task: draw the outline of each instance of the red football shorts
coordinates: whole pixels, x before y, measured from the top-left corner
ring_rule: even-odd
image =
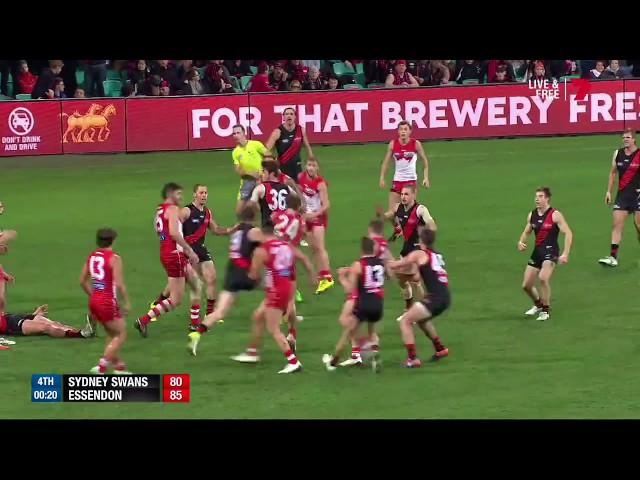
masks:
[[[393,181],[392,186],[390,191],[394,193],[401,194],[401,190],[406,186],[411,186],[415,188],[417,188],[417,182],[418,181],[415,180],[411,181]]]
[[[289,304],[294,292],[293,287],[294,283],[288,280],[277,282],[279,283],[272,288],[266,290],[265,306],[268,308],[280,309],[283,313],[286,313]]]
[[[323,227],[326,229],[328,225],[328,216],[326,213],[309,221],[306,221],[306,225],[307,231],[311,231],[313,228],[318,227]]]
[[[97,321],[104,324],[112,321],[117,318],[121,318],[121,316],[118,305],[115,301],[110,302],[94,298],[91,298],[89,304],[89,311],[92,318]]]
[[[168,254],[161,254],[161,262],[166,272],[168,277],[173,278],[182,278],[186,276],[186,270],[188,261],[185,255],[181,252],[172,252]]]

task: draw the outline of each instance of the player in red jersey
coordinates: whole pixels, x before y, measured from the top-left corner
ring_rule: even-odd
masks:
[[[382,260],[375,253],[375,242],[370,238],[364,236],[361,240],[361,258],[349,267],[339,269],[339,280],[345,290],[347,297],[339,319],[343,329],[342,335],[336,345],[333,355],[325,354],[322,359],[328,371],[334,371],[338,365],[338,361],[341,353],[348,341],[354,339],[362,322],[366,322],[368,326],[368,337],[377,339],[376,323],[381,320],[383,315],[385,268]],[[370,347],[373,352],[372,365],[374,371],[378,371],[381,365],[379,359],[378,346],[377,342]],[[353,365],[353,362],[348,363],[342,362],[340,366]]]
[[[408,311],[402,315],[400,326],[402,339],[409,355],[403,366],[409,368],[421,367],[421,361],[417,356],[413,325],[417,325],[432,342],[435,352],[431,360],[436,361],[448,356],[449,350],[441,342],[433,323],[434,319],[449,308],[451,300],[448,277],[442,255],[433,250],[436,232],[426,227],[421,231],[420,236],[419,248],[410,252],[407,256],[398,261],[390,262],[389,266],[393,269],[402,270],[412,265],[418,268],[419,274],[427,292],[423,300],[415,302]]]
[[[6,283],[14,283],[14,277],[3,270],[0,264],[0,335],[27,336],[37,336],[44,335],[56,338],[88,338],[94,335],[89,325],[81,330],[74,327],[57,322],[47,318],[48,310],[48,305],[41,305],[31,314],[16,314],[6,313]]]
[[[280,318],[286,313],[292,299],[294,289],[292,278],[295,261],[300,259],[311,278],[312,265],[308,258],[297,249],[292,248],[288,243],[275,237],[273,225],[269,223],[262,228],[265,239],[262,245],[255,250],[248,278],[258,281],[260,270],[264,268],[265,298],[253,315],[253,338],[246,351],[231,358],[237,361],[245,363],[255,363],[259,361],[258,348],[261,343],[265,327],[272,336],[287,360],[287,365],[277,373],[286,374],[301,371],[302,366],[280,329]]]
[[[327,183],[319,173],[319,165],[316,157],[311,157],[306,161],[305,171],[299,175],[298,182],[305,198],[306,210],[304,217],[307,228],[307,234],[318,271],[318,286],[315,293],[320,294],[334,286],[334,280],[331,274],[329,256],[325,244],[325,235],[328,222],[328,213],[330,206]]]
[[[182,226],[179,216],[179,206],[182,200],[182,187],[175,183],[168,183],[163,187],[162,194],[164,201],[156,210],[155,227],[160,240],[160,260],[167,274],[170,294],[168,298],[151,308],[148,313],[136,320],[135,326],[143,337],[147,337],[147,327],[151,319],[173,310],[181,303],[185,288],[185,276],[190,263],[196,265],[199,261],[198,256],[185,240],[182,233]]]
[[[293,248],[297,248],[300,244],[305,228],[304,220],[299,212],[301,204],[300,197],[291,195],[287,199],[287,210],[283,212],[279,211],[273,213],[271,219],[274,226],[274,231],[277,237],[290,243]],[[287,340],[294,351],[296,350],[297,334],[296,327],[296,323],[303,320],[303,316],[297,316],[296,307],[295,303],[298,296],[301,296],[296,287],[295,266],[292,278],[296,292],[296,296],[291,301],[286,315],[289,329],[288,330]]]
[[[4,254],[8,252],[8,247],[10,242],[16,238],[17,234],[14,230],[3,230],[0,227],[0,254]],[[0,216],[4,213],[5,209],[4,205],[0,200]]]
[[[112,246],[117,236],[116,232],[109,228],[104,228],[97,231],[97,242],[98,248],[89,255],[83,266],[80,278],[80,284],[89,297],[89,317],[92,321],[101,323],[107,334],[107,340],[105,350],[97,365],[90,370],[92,374],[105,374],[108,367],[112,366],[115,374],[130,374],[120,356],[120,351],[126,340],[126,325],[124,319],[130,310],[130,303],[124,282],[123,271],[123,263],[121,257],[113,251]],[[118,292],[123,302],[121,312],[117,301]]]
[[[429,173],[429,167],[428,160],[420,141],[411,137],[412,130],[410,124],[406,121],[401,121],[398,125],[398,138],[393,140],[388,144],[388,148],[381,167],[379,184],[381,188],[385,188],[385,177],[389,164],[393,157],[395,164],[395,171],[392,186],[388,198],[388,208],[391,209],[395,204],[399,203],[401,191],[404,186],[412,186],[416,189],[418,180],[416,165],[418,156],[423,164],[423,178],[422,185],[427,188],[430,188]]]

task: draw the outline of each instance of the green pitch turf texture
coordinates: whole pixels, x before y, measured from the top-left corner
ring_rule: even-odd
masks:
[[[388,283],[385,316],[381,324],[381,350],[385,368],[379,375],[366,368],[326,372],[320,360],[323,353],[331,352],[340,331],[337,320],[344,296],[339,285],[320,297],[305,289],[300,311],[306,318],[299,328],[299,356],[305,371],[295,375],[276,375],[286,362],[270,338],[266,338],[261,365],[239,365],[228,358],[244,349],[249,334],[250,314],[263,295],[256,293],[242,296],[225,323],[203,338],[197,359],[186,353],[188,308],[185,304],[150,327],[149,337],[143,340],[133,328],[133,317],[143,314],[165,283],[152,219],[163,182],[176,181],[188,187],[197,182],[209,184],[209,204],[221,225],[232,224],[237,182],[228,152],[170,153],[1,159],[0,198],[8,208],[1,225],[20,232],[9,255],[0,259],[17,280],[9,290],[9,312],[32,311],[38,304],[49,303],[51,319],[82,326],[87,302],[77,282],[81,264],[93,247],[95,228],[107,225],[119,230],[116,249],[124,258],[126,279],[133,306],[124,358],[135,373],[191,373],[191,402],[187,404],[32,404],[29,397],[32,373],[87,373],[102,353],[103,338],[87,340],[18,337],[16,347],[0,353],[0,418],[139,418],[143,419],[240,418],[639,418],[637,298],[640,250],[632,224],[626,225],[618,269],[605,269],[596,260],[608,253],[611,215],[603,201],[611,153],[620,144],[618,136],[583,137],[444,142],[425,144],[430,159],[432,188],[420,191],[419,199],[427,203],[439,226],[438,246],[444,255],[452,289],[452,309],[435,321],[443,342],[450,348],[450,358],[412,371],[399,367],[406,356],[395,319],[403,307],[397,286]],[[379,167],[386,147],[381,145],[314,147],[330,187],[331,206],[328,245],[333,270],[356,259],[359,241],[376,205],[386,203],[387,192],[377,188]],[[544,323],[522,317],[531,304],[519,288],[529,253],[517,253],[516,245],[538,185],[551,186],[554,206],[564,213],[575,234],[570,263],[557,269],[552,282],[552,320]],[[207,237],[221,276],[226,263],[227,237]],[[425,361],[433,350],[425,336],[417,335],[418,352]]]

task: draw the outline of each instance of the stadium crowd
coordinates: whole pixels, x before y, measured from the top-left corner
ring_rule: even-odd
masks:
[[[313,90],[335,90],[349,88],[417,87],[451,84],[525,82],[531,79],[560,79],[566,76],[587,78],[593,80],[640,77],[640,60],[84,60],[22,60],[18,61],[0,60],[0,91],[3,96],[24,99],[41,99],[94,97],[196,95],[241,92],[263,92]]]

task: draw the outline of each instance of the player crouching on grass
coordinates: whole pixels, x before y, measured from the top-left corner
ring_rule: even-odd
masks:
[[[5,313],[6,301],[6,284],[14,282],[14,278],[3,270],[0,265],[0,334],[16,336],[33,336],[44,335],[56,338],[89,338],[94,334],[88,326],[82,330],[53,321],[46,317],[48,310],[48,305],[39,306],[32,314],[17,314]]]
[[[111,248],[117,236],[117,232],[109,228],[104,228],[97,231],[97,244],[98,248],[91,253],[83,266],[80,278],[80,285],[89,297],[89,324],[93,330],[92,322],[100,322],[107,333],[107,339],[104,353],[97,366],[91,369],[92,374],[105,374],[108,367],[113,366],[115,374],[131,374],[127,370],[125,364],[118,355],[126,339],[126,327],[124,318],[130,310],[130,303],[124,282],[122,259]],[[123,300],[122,315],[117,300],[116,290]]]
[[[377,338],[376,329],[376,324],[383,316],[385,269],[384,262],[375,252],[376,244],[373,240],[364,236],[361,240],[361,258],[350,266],[338,270],[339,280],[348,296],[344,304],[339,321],[343,328],[342,334],[336,345],[334,355],[325,354],[322,359],[327,371],[333,371],[337,368],[340,355],[349,341],[353,341],[362,322],[367,322],[369,338]],[[379,371],[380,365],[377,343],[370,347],[373,354],[371,365],[375,371]]]
[[[536,190],[535,197],[536,208],[528,214],[526,226],[519,239],[517,247],[520,252],[527,249],[526,239],[533,231],[535,235],[535,246],[524,273],[523,290],[534,302],[533,307],[526,311],[524,315],[531,316],[539,315],[535,320],[544,321],[550,319],[550,280],[557,263],[563,264],[567,263],[572,243],[572,232],[564,217],[561,213],[550,206],[551,190],[547,187],[541,187]],[[564,250],[559,256],[558,235],[561,231],[565,235]],[[535,287],[536,276],[540,282],[540,295]]]
[[[448,283],[448,275],[444,267],[443,256],[433,250],[436,235],[435,231],[426,228],[421,231],[418,249],[412,251],[401,260],[390,262],[390,267],[394,270],[401,270],[411,265],[415,265],[427,292],[422,301],[417,301],[401,316],[400,325],[402,339],[409,354],[404,366],[408,368],[421,367],[421,361],[417,356],[413,327],[415,323],[432,342],[435,350],[431,360],[435,361],[448,356],[449,351],[440,341],[433,323],[433,319],[449,308],[450,304],[450,293]]]

